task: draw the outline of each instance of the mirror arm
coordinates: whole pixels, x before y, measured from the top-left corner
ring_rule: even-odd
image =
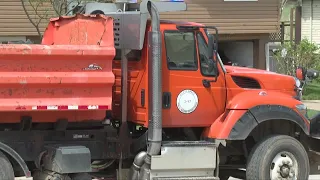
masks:
[[[212,82],[216,82],[217,80],[217,75],[216,77],[215,75],[214,80],[203,79],[202,82],[204,86],[204,87],[209,88],[210,87]]]

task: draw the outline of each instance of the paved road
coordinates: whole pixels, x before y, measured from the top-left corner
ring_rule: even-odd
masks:
[[[309,177],[309,180],[320,180],[320,175],[313,175]],[[232,178],[227,179],[230,180],[240,180],[242,179]]]
[[[320,180],[320,175],[316,175],[318,176],[310,176],[309,180]],[[232,178],[227,179],[230,180],[240,180],[242,179]]]
[[[320,112],[320,100],[306,100],[302,102],[308,107],[306,108],[310,109],[319,110]]]

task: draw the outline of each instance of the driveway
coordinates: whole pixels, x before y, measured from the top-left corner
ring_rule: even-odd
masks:
[[[320,111],[320,100],[304,100],[303,103],[308,107],[306,108],[316,110]]]
[[[319,180],[320,179],[320,175],[313,175],[309,177],[309,180]],[[232,178],[227,179],[230,180],[240,180],[242,179]]]

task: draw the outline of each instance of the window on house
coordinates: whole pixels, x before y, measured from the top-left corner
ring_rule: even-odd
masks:
[[[167,65],[170,70],[197,70],[197,62],[195,36],[193,32],[170,31],[165,31],[164,35],[165,37],[166,55],[167,61]]]

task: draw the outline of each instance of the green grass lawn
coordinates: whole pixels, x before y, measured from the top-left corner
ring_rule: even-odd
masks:
[[[313,82],[307,84],[305,87],[303,94],[303,100],[320,100],[320,82],[318,82],[315,80],[313,80]]]
[[[308,109],[307,112],[308,117],[311,118],[317,114],[320,113],[320,111],[315,110],[311,109]]]

